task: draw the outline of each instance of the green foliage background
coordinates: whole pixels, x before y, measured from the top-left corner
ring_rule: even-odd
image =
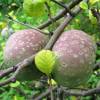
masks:
[[[47,14],[42,15],[44,16],[38,17],[31,17],[27,16],[23,10],[22,6],[23,0],[0,0],[0,33],[7,25],[15,31],[28,28],[29,27],[24,26],[14,22],[10,21],[6,16],[8,14],[14,19],[19,21],[25,23],[29,24],[34,27],[39,25],[46,21],[47,21],[48,17]],[[27,93],[27,96],[33,95],[33,93],[36,94],[42,91],[42,92],[46,89],[44,88],[40,88],[38,82],[34,82],[37,84],[35,84],[32,82],[25,82],[21,83],[15,83],[16,85],[14,88],[11,84],[9,85],[4,87],[0,87],[0,100],[25,100],[25,96]],[[96,41],[100,40],[100,27],[99,27],[97,22],[95,18],[93,16],[90,20],[89,9],[83,9],[83,10],[68,26],[67,25],[65,30],[76,29],[82,30],[86,32],[92,36],[94,40],[95,41]],[[95,88],[97,84],[100,79],[100,78],[96,76],[96,73],[100,72],[100,70],[99,70],[93,74],[89,81],[87,85],[87,87],[91,88]],[[2,64],[3,60],[3,50],[5,46],[5,43],[6,41],[2,35],[1,33],[0,35],[0,64]],[[53,3],[52,2],[51,11],[53,16],[54,16],[63,8],[56,5]],[[58,21],[44,30],[45,31],[51,31],[55,30],[58,25],[59,25],[62,20],[62,19],[59,21]],[[98,5],[99,9],[100,11],[100,3],[97,2],[93,4],[94,5],[89,4],[90,8],[97,8]],[[100,61],[100,48],[98,48],[97,53],[97,57],[96,62]],[[91,100],[91,97],[83,97],[82,100]],[[19,92],[19,87],[22,92],[23,90],[25,94]],[[69,97],[69,100],[72,100],[71,97]],[[98,100],[100,100],[99,96],[98,95]],[[67,0],[67,2],[70,2],[70,0]],[[1,80],[0,78],[0,81],[4,80],[3,79]],[[66,100],[68,100],[67,98]]]

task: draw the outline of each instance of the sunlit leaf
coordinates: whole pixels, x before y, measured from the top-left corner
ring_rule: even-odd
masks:
[[[19,81],[14,82],[16,83],[11,83],[10,86],[13,87],[17,87],[21,84],[20,83]]]
[[[54,53],[52,51],[48,50],[43,50],[39,52],[35,57],[35,63],[38,69],[42,72],[48,75],[51,73],[54,66],[56,62],[56,58]]]
[[[50,84],[50,82],[51,81],[52,86],[53,85],[57,85],[56,81],[52,79],[51,80],[49,81],[48,79],[48,84]]]
[[[94,17],[90,9],[89,12],[89,18],[92,24],[97,24],[97,20],[96,17]]]
[[[80,7],[85,10],[88,9],[88,4],[86,2],[82,1],[80,4]]]
[[[100,0],[89,0],[89,3],[92,5],[96,3],[97,1],[99,3]]]

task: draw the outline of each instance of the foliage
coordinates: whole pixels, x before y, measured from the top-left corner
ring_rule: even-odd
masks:
[[[47,11],[41,16],[37,17],[31,17],[27,15],[23,9],[23,0],[0,0],[0,33],[1,33],[3,29],[9,26],[9,30],[11,28],[15,31],[23,29],[30,28],[15,22],[8,19],[7,15],[10,15],[14,20],[18,20],[20,22],[26,23],[34,27],[39,25],[48,20],[48,9],[46,8]],[[100,25],[99,27],[98,22],[96,18],[97,17],[94,17],[91,11],[91,9],[97,9],[97,7],[100,11],[100,0],[89,0],[88,4],[83,2],[80,3],[80,7],[82,8],[82,12],[67,26],[65,30],[76,29],[82,30],[86,32],[91,35],[95,42],[96,41],[100,41]],[[38,86],[36,81],[34,85],[34,82],[21,82],[23,83],[18,82],[16,83],[15,83],[8,85],[4,87],[0,87],[0,100],[26,100],[26,95],[29,96],[36,95],[39,93],[43,92],[48,87],[46,86],[41,88],[39,83],[39,85]],[[97,76],[98,73],[100,73],[100,70],[98,70],[94,72],[94,73],[91,77],[86,87],[89,88],[95,88],[98,83],[100,79],[100,77]],[[6,40],[4,35],[0,34],[0,64],[4,63],[3,62],[3,48],[4,50]],[[51,17],[56,15],[56,14],[63,8],[54,3],[49,4],[51,11]],[[50,31],[54,31],[54,30],[61,22],[63,18],[62,19],[54,23],[47,28],[43,30],[45,31],[47,30]],[[96,53],[97,55],[96,62],[100,61],[100,49],[98,46],[98,49]],[[36,11],[37,15],[41,15],[41,8],[44,12],[44,9],[40,7],[38,9],[38,14]],[[89,97],[82,97],[81,100],[91,100],[91,99],[90,95]],[[64,2],[70,2],[70,0],[57,0],[61,2],[65,1]],[[65,100],[72,100],[71,97],[66,97],[69,98]],[[99,95],[95,95],[98,97],[98,100],[100,99],[100,97]],[[0,82],[4,79],[0,80]]]
[[[35,59],[35,63],[38,69],[42,72],[49,76],[49,73],[50,75],[52,71],[54,66],[55,66],[56,62],[56,57],[54,53],[52,51],[48,50],[41,50],[40,52],[36,54]]]

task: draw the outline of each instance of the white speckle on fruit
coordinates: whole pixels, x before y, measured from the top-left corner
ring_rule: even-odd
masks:
[[[25,47],[29,48],[31,46],[28,45]]]
[[[80,48],[84,48],[84,45],[80,44]]]
[[[11,56],[14,54],[10,53],[10,57]]]
[[[80,42],[84,45],[85,42],[83,41]]]
[[[20,45],[23,46],[24,44],[24,42],[20,42]]]
[[[18,47],[16,45],[15,50],[18,50]]]
[[[29,45],[32,47],[33,47],[33,45],[30,41]]]
[[[86,59],[88,57],[90,56],[87,54],[85,54]]]
[[[75,58],[78,58],[78,54],[73,54],[74,59]]]
[[[80,56],[84,54],[81,50],[79,53]]]
[[[22,51],[25,52],[26,51],[25,48],[22,48]]]

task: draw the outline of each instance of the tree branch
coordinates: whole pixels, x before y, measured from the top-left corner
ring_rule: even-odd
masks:
[[[64,22],[54,31],[54,33],[51,38],[47,44],[44,49],[51,49],[53,45],[56,41],[59,36],[60,36],[64,29],[69,23],[73,18],[73,16],[69,15],[68,14],[65,18]],[[15,73],[18,72],[19,72],[19,70],[25,67],[31,63],[33,62],[35,55],[32,55],[32,56],[26,59],[22,62],[16,65],[17,69]],[[12,82],[11,79],[14,78],[15,78],[16,74],[14,74],[11,78],[6,81],[5,80],[3,84],[1,81],[0,86],[6,85],[4,84],[8,83],[9,82],[7,81]],[[78,8],[74,8],[76,9],[72,11],[76,16],[79,12],[80,10],[80,7],[76,7]],[[86,1],[87,1],[88,0],[86,0]],[[20,66],[20,64],[21,64],[21,65]],[[17,70],[18,70],[18,71],[17,72]]]
[[[63,92],[64,90],[65,95],[68,96],[73,96],[71,95],[76,96],[90,96],[94,94],[100,94],[100,88],[93,88],[95,89],[90,89],[86,91],[84,90],[78,90],[76,89],[77,90],[73,89],[66,90],[62,89]]]
[[[68,11],[65,9],[63,10],[59,13],[57,13],[59,14],[54,17],[53,17],[51,21],[50,19],[46,22],[36,28],[42,29],[50,25],[51,23],[52,25],[52,20],[54,21],[55,22],[61,18],[65,16],[65,15]],[[73,0],[67,5],[66,5],[68,9],[71,9],[81,2],[83,0]]]
[[[41,94],[37,97],[35,98],[31,98],[35,100],[40,100],[48,95],[49,95],[51,90],[49,88],[48,90]],[[56,86],[52,88],[52,91],[55,91],[57,88],[57,86]]]
[[[10,15],[7,15],[7,18],[11,21],[18,23],[27,27],[38,31],[46,35],[50,34],[48,33],[44,32],[39,29],[32,26],[28,24],[26,24],[17,20],[13,19]]]

